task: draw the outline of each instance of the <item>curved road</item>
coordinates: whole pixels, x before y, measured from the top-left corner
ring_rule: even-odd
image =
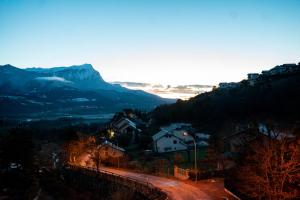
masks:
[[[173,200],[202,200],[225,199],[232,199],[224,191],[223,186],[217,188],[216,184],[212,184],[208,182],[200,182],[196,184],[190,183],[187,181],[183,181],[162,177],[139,173],[112,168],[101,167],[101,169],[120,175],[132,178],[141,181],[148,182],[161,189],[167,193],[169,197]],[[204,186],[202,190],[201,184]]]

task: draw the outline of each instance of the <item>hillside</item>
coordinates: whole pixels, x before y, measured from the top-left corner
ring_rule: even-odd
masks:
[[[179,121],[183,121],[190,122],[199,127],[205,129],[217,131],[231,123],[248,122],[257,122],[269,120],[283,121],[293,123],[300,120],[300,103],[300,65],[298,64],[298,69],[290,73],[277,74],[273,75],[260,75],[253,87],[248,80],[241,81],[238,87],[225,89],[219,88],[213,91],[201,94],[187,101],[178,101],[174,104],[162,106],[155,109],[152,113],[152,115],[156,123],[163,124]]]

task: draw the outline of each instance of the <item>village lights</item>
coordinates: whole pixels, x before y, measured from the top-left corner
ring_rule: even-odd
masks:
[[[114,137],[115,133],[112,129],[110,129],[108,130],[109,136],[110,139]]]

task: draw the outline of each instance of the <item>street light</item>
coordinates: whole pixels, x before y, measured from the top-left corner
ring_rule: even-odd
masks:
[[[185,131],[183,134],[185,136],[191,136],[193,140],[194,144],[194,149],[195,147],[194,152],[194,157],[195,155],[194,162],[195,176],[196,183],[197,181],[197,172],[198,174],[197,169],[197,144],[195,139],[194,136]]]
[[[117,157],[118,161],[118,169],[119,167],[119,160],[120,156]],[[117,148],[118,146],[118,140],[117,142]]]
[[[114,137],[115,135],[115,133],[113,129],[110,129],[108,130],[109,136],[110,139]]]

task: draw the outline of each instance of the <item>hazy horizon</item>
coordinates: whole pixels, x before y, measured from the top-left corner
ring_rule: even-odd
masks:
[[[157,95],[164,98],[173,99],[178,99],[187,100],[199,94],[210,91],[212,90],[214,86],[218,86],[218,84],[167,84],[143,82],[123,81],[107,81],[108,83],[120,85],[123,87],[133,90],[143,90],[149,93]],[[82,66],[87,64],[89,63],[84,63],[84,64],[68,66],[59,66],[49,67],[51,68],[67,67],[78,66]],[[40,68],[43,69],[49,68],[47,67],[26,67],[22,69]],[[245,77],[245,79],[241,79],[235,82],[239,82],[246,79]],[[97,71],[99,72],[101,77],[103,77],[102,76],[101,72]],[[271,70],[269,69],[263,69],[266,70]],[[17,67],[19,66],[14,66]],[[60,77],[55,77],[58,78]]]

